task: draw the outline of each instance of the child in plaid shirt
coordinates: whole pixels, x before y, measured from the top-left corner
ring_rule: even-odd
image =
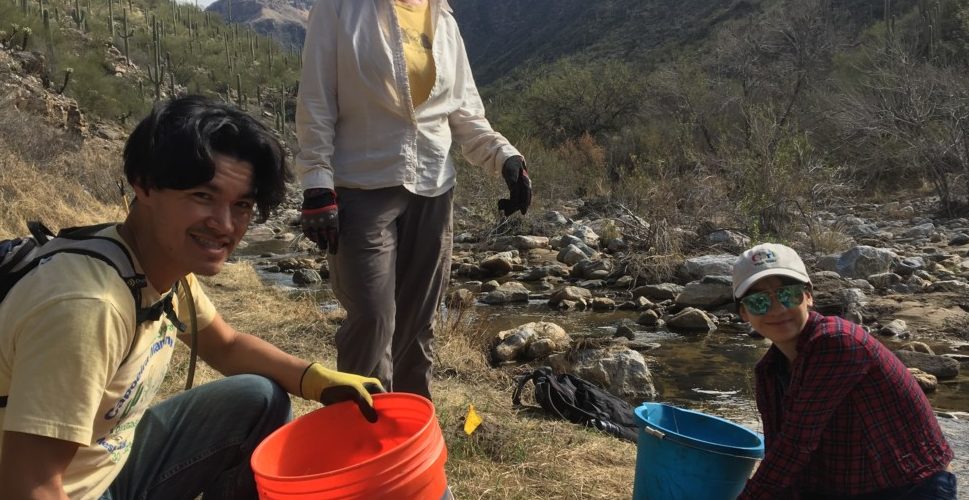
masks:
[[[765,458],[739,498],[911,499],[956,499],[956,479],[946,468],[953,456],[926,397],[901,361],[858,325],[837,317],[827,317],[809,310],[813,303],[811,282],[803,262],[793,249],[779,244],[761,244],[743,253],[733,267],[733,293],[743,319],[773,344],[756,367],[756,401],[763,420],[766,449]]]

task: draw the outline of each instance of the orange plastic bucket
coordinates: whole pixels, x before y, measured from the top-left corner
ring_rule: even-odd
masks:
[[[254,451],[251,460],[260,499],[326,499],[377,498],[393,500],[439,500],[447,491],[447,482],[444,469],[447,453],[442,433],[432,403],[422,396],[404,393],[389,393],[374,395],[374,405],[380,419],[372,424],[365,420],[354,402],[346,402],[323,407],[285,425],[268,436]]]

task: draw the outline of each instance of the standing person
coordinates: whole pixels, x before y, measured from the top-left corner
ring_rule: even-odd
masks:
[[[765,458],[739,498],[744,499],[812,498],[835,499],[956,499],[956,479],[946,468],[953,457],[926,396],[901,361],[860,326],[838,317],[828,317],[809,310],[813,303],[811,281],[799,254],[785,245],[766,243],[747,250],[737,259],[733,269],[733,294],[739,305],[740,315],[753,329],[774,343],[756,366],[756,397],[765,435]]]
[[[318,0],[311,13],[303,53],[303,67],[296,113],[296,128],[301,148],[295,163],[304,189],[301,223],[306,236],[328,250],[333,290],[348,314],[336,335],[338,369],[379,378],[388,389],[430,396],[433,321],[449,278],[452,244],[452,204],[456,173],[449,151],[454,140],[471,163],[501,172],[512,195],[498,204],[507,216],[518,210],[524,215],[531,201],[531,185],[522,155],[490,126],[473,79],[462,39],[447,0]]]
[[[283,200],[287,175],[282,147],[267,128],[238,109],[200,97],[185,97],[157,105],[129,136],[124,152],[124,172],[137,197],[122,225],[106,225],[95,234],[108,246],[127,254],[137,275],[127,283],[111,265],[88,254],[62,252],[43,259],[13,287],[0,304],[0,494],[3,498],[150,499],[211,498],[257,498],[249,458],[259,441],[291,418],[288,393],[326,402],[355,399],[370,419],[375,418],[368,390],[379,390],[378,380],[328,370],[283,352],[261,339],[235,330],[222,319],[204,293],[194,274],[216,275],[246,231],[255,209],[264,217]],[[190,334],[177,332],[182,322],[189,322],[193,304],[198,328],[197,355],[228,378],[198,386],[149,408],[169,366],[175,338],[188,342]]]

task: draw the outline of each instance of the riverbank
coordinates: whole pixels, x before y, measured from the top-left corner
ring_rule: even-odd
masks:
[[[434,388],[435,402],[449,452],[447,472],[453,490],[457,498],[521,498],[610,499],[630,497],[635,473],[635,445],[561,421],[551,420],[533,409],[514,409],[511,403],[512,371],[495,370],[488,365],[474,329],[444,324],[440,330]],[[223,273],[203,280],[209,295],[227,320],[241,330],[254,333],[308,359],[318,360],[329,366],[335,365],[331,338],[342,314],[338,311],[322,312],[311,295],[265,285],[250,264],[242,262],[227,265]],[[953,468],[965,490],[969,474],[969,414],[957,419],[941,418],[940,423],[956,453]],[[163,397],[179,391],[184,383],[187,353],[184,346],[179,346],[168,378],[163,389]],[[468,438],[460,429],[469,403],[486,421],[477,433]],[[316,403],[294,399],[294,415],[299,416],[319,407]],[[196,384],[219,376],[202,363]],[[737,419],[754,428],[758,427],[755,420]],[[964,492],[959,498],[969,498]]]
[[[631,496],[635,469],[636,446],[595,431],[586,430],[564,421],[553,420],[532,409],[514,409],[511,404],[511,376],[488,367],[484,355],[475,346],[477,340],[465,330],[443,328],[438,338],[437,366],[434,384],[435,404],[448,447],[447,475],[456,498],[526,498],[603,499],[627,498]],[[237,329],[256,334],[304,358],[319,361],[330,367],[336,366],[331,339],[341,313],[325,313],[306,295],[265,286],[249,263],[232,263],[218,276],[201,279],[207,292],[222,315]],[[181,390],[185,381],[188,353],[185,346],[178,345],[160,397],[167,397]],[[470,438],[462,432],[463,419],[470,403],[485,421]],[[320,407],[315,403],[293,398],[295,417]],[[196,385],[220,376],[201,362],[196,375]]]

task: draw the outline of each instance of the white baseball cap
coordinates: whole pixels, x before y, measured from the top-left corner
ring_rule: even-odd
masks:
[[[744,252],[734,263],[732,274],[733,292],[734,298],[741,298],[749,288],[760,279],[770,276],[782,276],[792,278],[807,284],[811,283],[805,265],[795,250],[785,245],[773,243],[764,243],[756,246]]]

